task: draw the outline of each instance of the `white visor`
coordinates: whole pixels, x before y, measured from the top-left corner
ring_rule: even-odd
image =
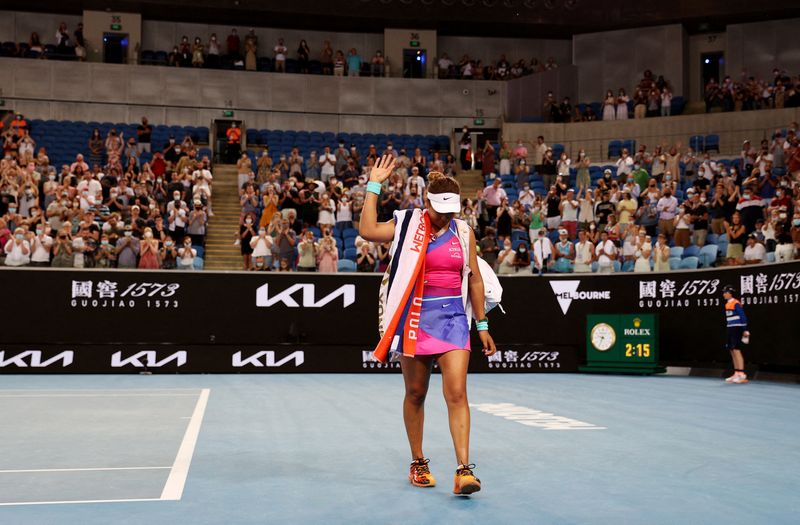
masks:
[[[450,213],[459,213],[461,210],[460,199],[460,195],[455,193],[440,193],[436,194],[432,193],[428,193],[427,195],[434,210],[441,214]]]

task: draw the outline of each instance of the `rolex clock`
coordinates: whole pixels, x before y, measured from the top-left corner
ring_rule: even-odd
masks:
[[[600,322],[591,327],[590,340],[592,346],[598,351],[605,352],[612,348],[616,341],[616,332],[613,326],[605,322]]]
[[[578,370],[590,372],[636,373],[649,374],[665,371],[658,363],[658,326],[656,314],[593,314],[587,316],[586,333],[586,365]]]

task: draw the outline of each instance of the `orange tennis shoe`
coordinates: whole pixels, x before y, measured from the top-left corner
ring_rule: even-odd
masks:
[[[457,469],[454,480],[454,486],[453,493],[460,495],[468,495],[481,490],[481,482],[474,474],[472,470],[476,466],[473,464],[460,464]]]
[[[427,458],[418,458],[411,463],[410,467],[409,480],[412,485],[419,487],[433,487],[436,485],[436,481],[434,477],[431,473],[428,464],[430,460]]]

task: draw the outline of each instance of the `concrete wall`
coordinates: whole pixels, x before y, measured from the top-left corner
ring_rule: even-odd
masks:
[[[800,45],[797,40],[800,26],[800,18],[743,24],[728,25],[727,30],[726,57],[728,74],[738,77],[743,69],[759,78],[772,79],[772,69],[776,67],[784,69],[791,75],[795,75],[800,69]]]
[[[560,104],[564,97],[569,97],[575,106],[578,89],[578,68],[574,66],[562,66],[557,69],[527,76],[517,79],[508,82],[506,97],[506,120],[518,122],[524,118],[541,117],[543,113],[543,105],[547,92],[552,91]]]
[[[0,59],[0,70],[11,74],[0,76],[0,88],[9,108],[20,110],[30,118],[67,120],[135,122],[143,115],[148,115],[153,123],[175,125],[207,125],[213,118],[222,118],[223,109],[231,109],[251,127],[262,128],[329,131],[445,134],[470,122],[480,109],[487,127],[499,127],[504,108],[505,82],[385,78],[354,78],[159,67],[14,59]]]
[[[564,144],[568,152],[574,154],[581,148],[585,149],[593,162],[606,162],[608,141],[634,139],[638,144],[645,143],[651,152],[656,145],[681,143],[684,147],[688,146],[690,135],[720,134],[721,153],[731,155],[738,155],[743,140],[748,139],[757,145],[762,139],[770,137],[775,129],[787,127],[791,122],[800,120],[800,108],[787,109],[690,115],[637,120],[559,124],[536,124],[506,123],[503,127],[503,138],[510,142],[520,138],[532,141],[539,135],[543,135],[548,145],[556,143]]]
[[[673,94],[682,96],[685,90],[684,79],[684,58],[685,36],[682,25],[671,25],[577,35],[573,37],[573,62],[579,69],[579,102],[601,101],[609,88],[616,94],[621,86],[630,94],[643,76],[645,70],[650,69],[654,75],[663,75],[673,87]]]

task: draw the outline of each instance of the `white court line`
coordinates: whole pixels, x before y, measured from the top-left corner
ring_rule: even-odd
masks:
[[[186,430],[185,434],[169,476],[162,492],[160,500],[179,500],[181,499],[189,469],[197,441],[205,410],[207,405],[210,389],[202,389],[193,413]]]
[[[137,498],[135,499],[119,499],[97,500],[75,500],[53,501],[14,502],[4,502],[0,503],[0,507],[5,506],[18,506],[41,505],[64,504],[77,504],[100,503],[119,503],[138,502],[161,501],[161,498]]]
[[[196,397],[197,394],[176,394],[172,393],[156,394],[151,393],[133,394],[118,394],[95,393],[91,394],[18,394],[6,395],[0,394],[0,398],[43,398],[64,397],[68,397],[72,398],[77,397]]]
[[[167,466],[156,466],[154,467],[122,467],[78,468],[66,468],[44,469],[22,469],[0,470],[0,474],[23,473],[41,473],[64,472],[113,471],[138,470],[151,470],[170,469],[173,467]]]
[[[0,393],[78,393],[82,392],[97,393],[103,392],[116,393],[122,392],[141,393],[170,392],[185,392],[187,391],[197,393],[203,389],[199,388],[142,388],[98,389],[94,388],[88,389],[18,389],[7,388],[5,389],[0,389]]]

